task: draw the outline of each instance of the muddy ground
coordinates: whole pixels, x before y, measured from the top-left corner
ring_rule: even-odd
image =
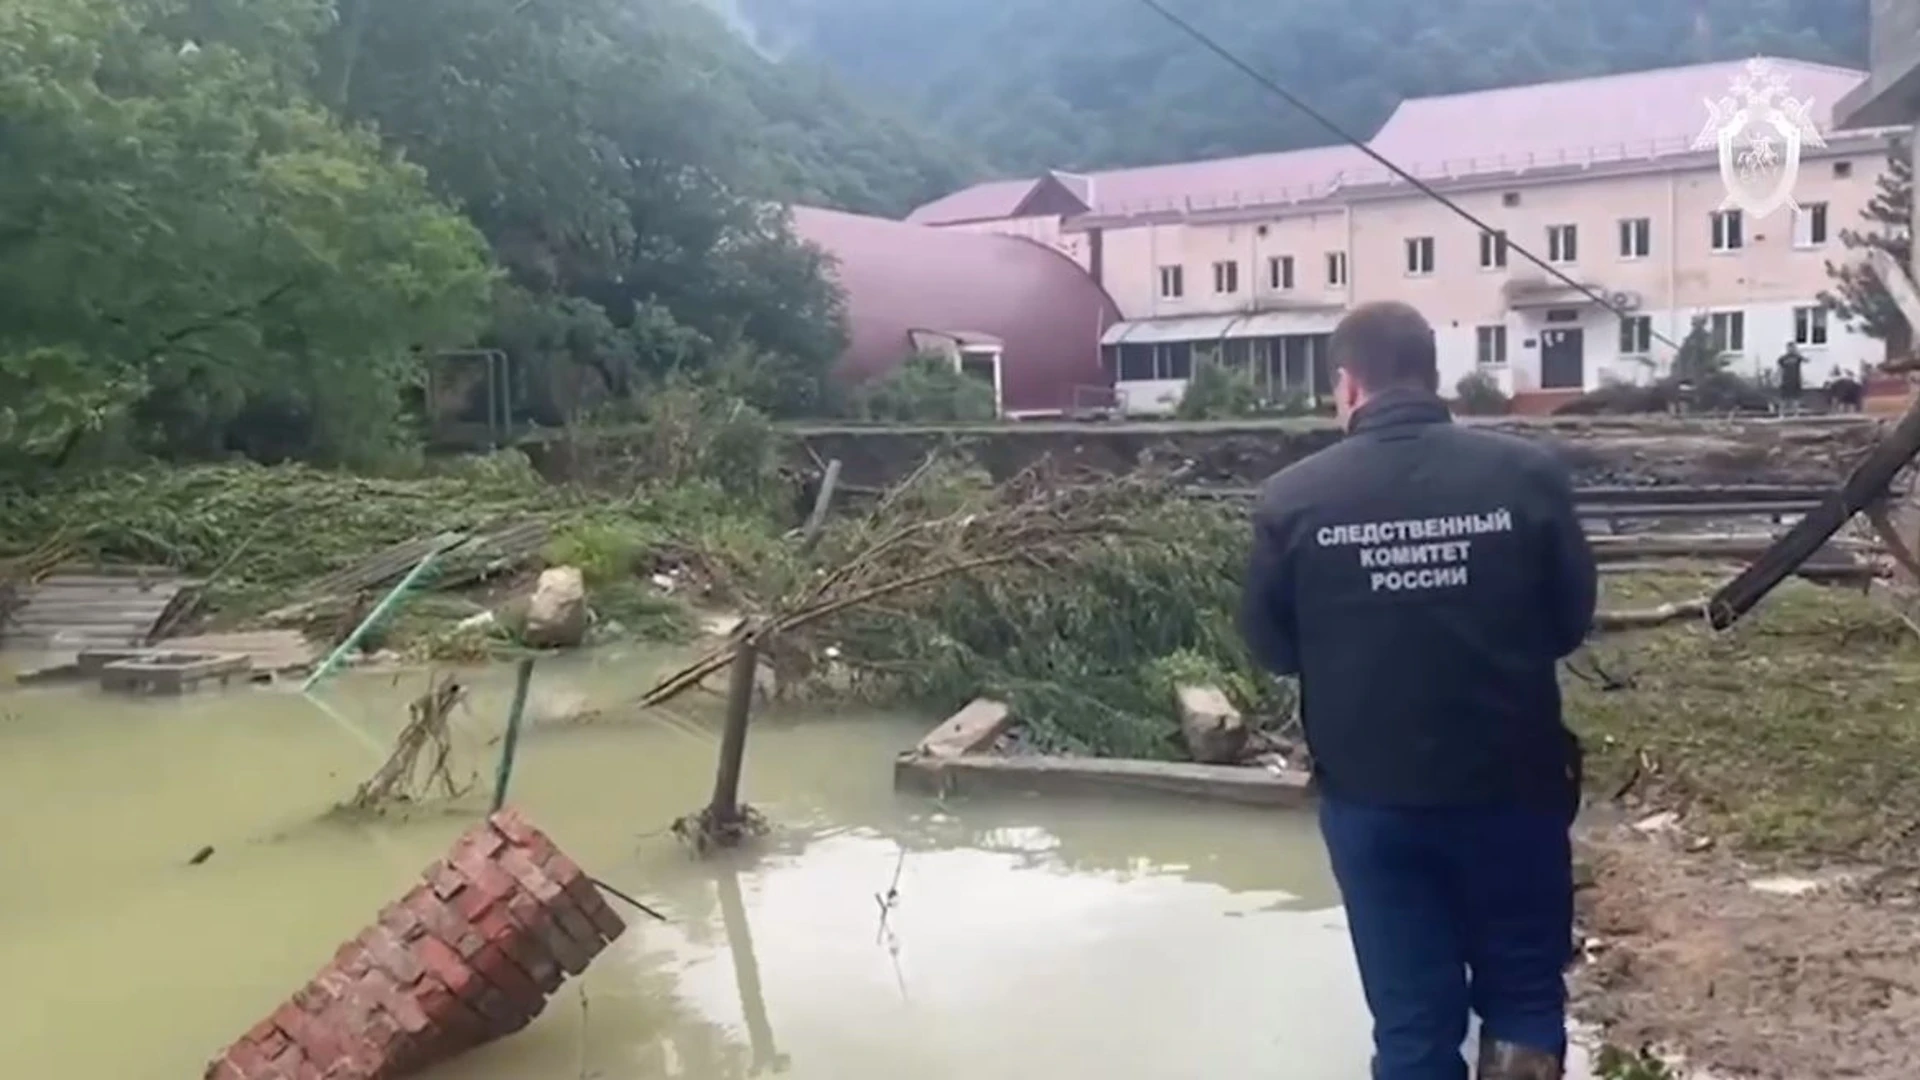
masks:
[[[1749,1077],[1755,1080],[1909,1080],[1920,1075],[1920,907],[1901,889],[1891,895],[1842,883],[1805,895],[1780,895],[1753,888],[1756,872],[1723,852],[1689,852],[1700,841],[1681,832],[1646,834],[1619,824],[1590,833],[1585,849],[1593,883],[1582,892],[1581,929],[1594,940],[1595,958],[1574,977],[1577,1014],[1602,1026],[1609,1042],[1631,1050],[1648,1044],[1681,1050],[1688,1063],[1718,1077]]]
[[[1920,687],[1920,636],[1889,608],[1855,592],[1790,581],[1741,624],[1719,635],[1695,623],[1596,639],[1566,682],[1569,716],[1589,746],[1588,886],[1581,893],[1582,929],[1600,943],[1594,961],[1576,974],[1578,1014],[1602,1026],[1605,1041],[1628,1050],[1647,1044],[1678,1051],[1714,1078],[1904,1080],[1920,1076]],[[1607,580],[1607,608],[1641,607],[1704,592],[1720,575],[1704,572]],[[1750,885],[1783,878],[1828,883],[1808,895],[1779,895]]]

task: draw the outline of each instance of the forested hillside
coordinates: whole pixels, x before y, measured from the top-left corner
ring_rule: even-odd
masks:
[[[1099,168],[1314,145],[1328,141],[1325,131],[1180,34],[1135,0],[731,0],[765,46],[823,60],[876,95],[913,103],[938,131],[973,146],[1003,171],[1026,174],[1045,167]],[[1370,134],[1400,98],[1764,53],[1864,67],[1868,0],[1162,0],[1169,8],[1362,135]]]
[[[795,243],[765,200],[801,200],[892,214],[970,178],[968,159],[846,92],[817,68],[765,60],[700,0],[0,0],[0,472],[32,472],[89,455],[195,457],[231,453],[353,462],[378,459],[415,435],[402,404],[420,386],[424,356],[477,345],[507,349],[517,362],[518,399],[555,418],[587,391],[601,397],[675,370],[700,370],[774,410],[817,408],[844,329],[816,253]]]

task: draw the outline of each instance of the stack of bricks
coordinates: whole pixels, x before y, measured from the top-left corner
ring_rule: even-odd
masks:
[[[418,1071],[529,1025],[567,976],[578,975],[626,927],[583,871],[514,810],[503,810],[459,838],[445,858],[426,869],[423,883],[381,912],[377,922],[341,948],[319,975],[209,1065],[203,1080],[388,1080]]]

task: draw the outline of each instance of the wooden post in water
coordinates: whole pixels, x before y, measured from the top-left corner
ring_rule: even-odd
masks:
[[[497,772],[491,812],[498,813],[502,808],[506,800],[517,750],[517,746],[535,662],[532,656],[522,658],[517,667],[515,688]]]
[[[759,655],[759,638],[764,626],[758,618],[744,620],[736,632],[738,636],[737,650],[731,667],[724,727],[713,796],[707,811],[707,819],[717,827],[741,821],[739,793]]]

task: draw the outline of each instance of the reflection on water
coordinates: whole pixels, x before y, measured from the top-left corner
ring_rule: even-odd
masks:
[[[756,856],[695,863],[662,832],[668,821],[706,801],[716,745],[710,702],[690,702],[672,719],[529,732],[512,798],[594,873],[663,908],[672,924],[640,920],[528,1031],[441,1068],[435,1080],[832,1078],[1241,1077],[1348,1080],[1364,1075],[1366,1021],[1318,843],[1307,820],[1282,814],[1147,804],[1028,802],[940,805],[890,791],[891,755],[922,732],[925,722],[857,714],[773,718],[755,727],[744,792],[777,826]],[[425,676],[342,678],[321,710],[295,695],[264,691],[145,703],[65,691],[0,695],[0,851],[0,963],[18,989],[0,1019],[3,1074],[126,1079],[197,1076],[206,1058],[275,1006],[475,817],[484,803],[368,825],[317,821],[377,764],[358,731],[386,743]],[[564,691],[612,702],[647,679],[643,657],[607,656],[541,667],[534,696]],[[477,677],[459,764],[484,778],[512,682],[504,670]],[[217,849],[203,866],[185,864],[203,844]]]

